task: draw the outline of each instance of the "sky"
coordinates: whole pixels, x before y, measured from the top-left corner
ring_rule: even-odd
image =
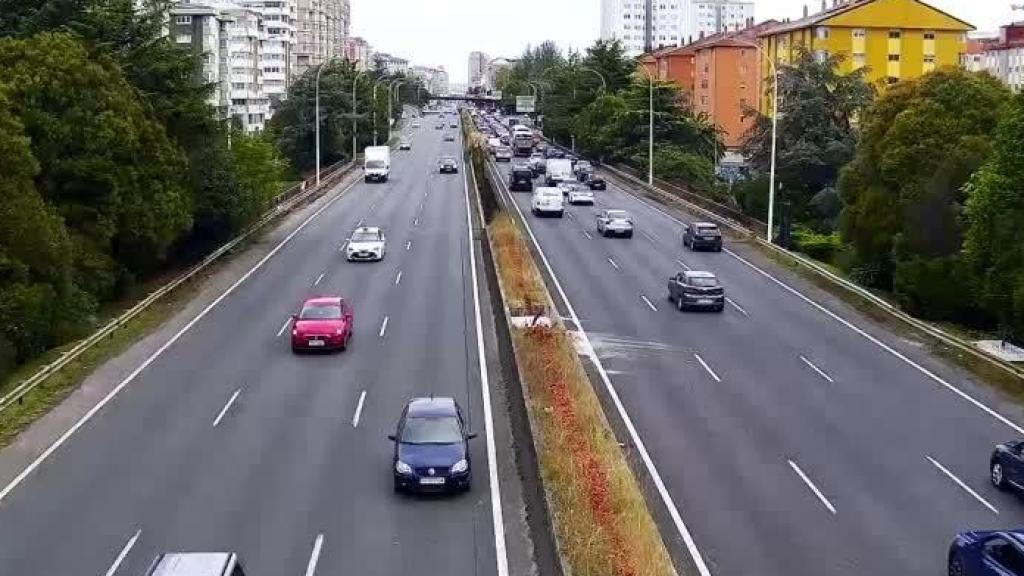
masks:
[[[415,65],[445,66],[453,83],[466,83],[470,51],[482,51],[493,57],[500,56],[513,57],[519,55],[527,45],[535,45],[545,40],[553,40],[562,48],[584,49],[599,37],[601,0],[390,0],[351,0],[353,35],[365,38],[375,49],[408,59]],[[1011,12],[1010,4],[1022,0],[926,0],[932,5],[972,24],[980,31],[997,31],[999,25],[1015,19],[1024,21],[1024,11]],[[799,18],[806,3],[812,11],[820,7],[820,0],[755,0],[755,16],[759,21],[771,18]]]

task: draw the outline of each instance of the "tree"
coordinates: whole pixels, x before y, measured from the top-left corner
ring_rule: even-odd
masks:
[[[585,50],[586,55],[583,59],[582,64],[600,73],[607,84],[607,92],[616,93],[626,88],[631,84],[636,66],[635,61],[627,56],[620,40],[610,40],[600,39],[593,45]]]
[[[932,318],[969,318],[974,311],[962,295],[970,292],[970,278],[961,265],[959,253],[963,242],[962,213],[965,200],[964,184],[985,161],[991,150],[990,140],[1010,92],[991,76],[951,68],[935,71],[920,78],[892,86],[863,117],[863,133],[854,160],[843,170],[839,185],[843,206],[840,222],[841,238],[853,248],[849,268],[873,285],[894,291],[900,303],[913,313]]]
[[[820,57],[800,47],[792,64],[779,65],[779,94],[781,114],[777,123],[776,181],[785,191],[786,199],[792,202],[798,218],[815,220],[814,216],[806,212],[811,198],[824,189],[835,186],[841,168],[853,158],[858,140],[854,120],[862,115],[874,98],[874,89],[865,81],[866,70],[862,68],[848,74],[838,72],[843,57],[837,53]],[[771,156],[771,118],[751,109],[745,113],[758,116],[745,137],[743,153],[750,158],[752,168],[759,173],[768,174]]]
[[[1008,106],[995,132],[993,151],[989,160],[971,179],[968,186],[966,212],[968,225],[964,244],[965,261],[976,278],[981,297],[981,305],[987,314],[1018,341],[1024,338],[1024,194],[1024,95],[1017,94]]]

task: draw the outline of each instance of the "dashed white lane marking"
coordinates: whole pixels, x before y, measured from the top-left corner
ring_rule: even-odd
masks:
[[[805,357],[802,355],[800,355],[800,359],[820,376],[829,382],[834,383],[833,377],[831,377],[821,369]]]
[[[106,572],[104,576],[114,576],[114,575],[126,557],[137,541],[141,534],[141,528],[131,537],[123,547],[111,565]]]
[[[321,273],[315,281],[313,285],[313,286],[317,286],[322,281],[325,276],[325,273]]]
[[[277,332],[275,337],[279,337],[283,334],[290,324],[292,320],[290,316],[281,327],[278,332]]]
[[[711,368],[707,363],[699,354],[695,353],[694,356],[696,359],[708,373],[716,382],[721,383],[722,381],[718,375]]]
[[[313,576],[315,573],[324,540],[323,533],[317,535],[309,561],[305,572],[305,576]]]
[[[681,260],[676,258],[675,262],[680,265],[683,269],[687,271],[691,270],[691,268]]]
[[[352,424],[353,428],[357,427],[359,422],[360,417],[362,412],[367,392],[363,390],[360,395],[354,415],[352,420]]]
[[[748,316],[747,311],[734,302],[734,301],[726,296],[725,301],[744,316]]]
[[[649,307],[654,311],[658,311],[657,310],[656,306],[644,295],[640,295],[641,298],[647,305]]]
[[[412,245],[412,240],[408,241],[407,242],[405,249],[408,251],[410,250]]]
[[[398,271],[397,275],[396,276],[394,284],[397,286],[400,282],[402,277],[402,271]]]
[[[386,330],[388,326],[389,318],[388,316],[385,316],[382,323],[379,333],[379,337],[382,338],[384,337]]]
[[[616,262],[611,258],[607,258],[607,260],[611,265],[613,267],[617,270],[621,270],[620,269]]]
[[[586,238],[591,239],[594,237],[588,232],[589,231],[583,230],[582,233],[584,234]]]
[[[926,458],[937,468],[942,472],[961,488],[993,513],[998,515],[999,511],[976,492],[968,486],[950,471],[932,457],[928,456]]]
[[[788,460],[790,466],[801,479],[812,491],[827,509],[834,515],[836,514],[836,509],[831,503],[810,479],[794,461]]]
[[[240,389],[236,389],[236,390],[231,396],[221,410],[215,419],[213,423],[213,427],[217,427],[230,408],[236,400],[240,393]]]

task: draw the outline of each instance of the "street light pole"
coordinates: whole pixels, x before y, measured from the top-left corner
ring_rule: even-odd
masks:
[[[357,95],[356,91],[358,79],[364,75],[365,71],[360,71],[353,77],[352,100],[352,160],[355,161],[357,154]]]
[[[652,187],[654,183],[653,168],[654,132],[653,89],[653,77],[642,64],[639,69],[643,71],[649,81],[649,135],[648,174],[648,185]]]
[[[779,78],[778,69],[774,60],[767,55],[762,47],[756,43],[740,42],[757,50],[762,61],[767,61],[770,66],[773,79],[773,105],[771,136],[770,170],[769,179],[769,202],[767,220],[767,240],[770,244],[773,240],[776,162],[777,142],[777,129],[778,117],[780,113],[778,96]]]
[[[391,137],[391,130],[393,115],[393,107],[394,95],[393,91],[396,87],[400,90],[400,86],[405,82],[401,80],[394,80],[389,86],[388,118],[387,120],[388,132],[388,136],[389,142]]]
[[[315,178],[316,186],[319,187],[320,183],[320,163],[321,153],[320,148],[321,144],[320,131],[319,85],[321,72],[325,64],[329,63],[329,61],[322,63],[318,66],[315,78]]]

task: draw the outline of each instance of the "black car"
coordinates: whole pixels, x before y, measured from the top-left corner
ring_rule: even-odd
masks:
[[[1000,489],[1007,489],[1024,490],[1024,441],[1011,441],[996,445],[990,459],[990,478],[993,485]]]
[[[528,165],[517,165],[512,168],[509,178],[509,189],[512,191],[520,191],[533,192],[533,182],[534,174]]]
[[[458,164],[455,158],[451,157],[443,157],[438,163],[439,173],[443,174],[448,173],[454,174],[458,172]]]
[[[403,411],[398,423],[396,433],[387,437],[394,442],[393,469],[394,488],[395,492],[416,491],[469,491],[471,484],[471,465],[469,443],[477,435],[468,431],[461,409],[453,398],[442,397],[412,399]]]
[[[601,177],[595,174],[591,174],[586,180],[586,183],[591,190],[606,190],[606,181]]]
[[[561,151],[553,147],[548,147],[543,150],[545,159],[558,158]]]
[[[722,251],[722,235],[717,225],[713,223],[703,222],[696,222],[685,225],[683,236],[683,245],[694,251],[705,248],[718,252]]]
[[[678,310],[682,311],[691,308],[707,308],[719,313],[724,309],[725,299],[725,291],[713,273],[702,271],[682,271],[668,280],[669,300],[676,303]]]

